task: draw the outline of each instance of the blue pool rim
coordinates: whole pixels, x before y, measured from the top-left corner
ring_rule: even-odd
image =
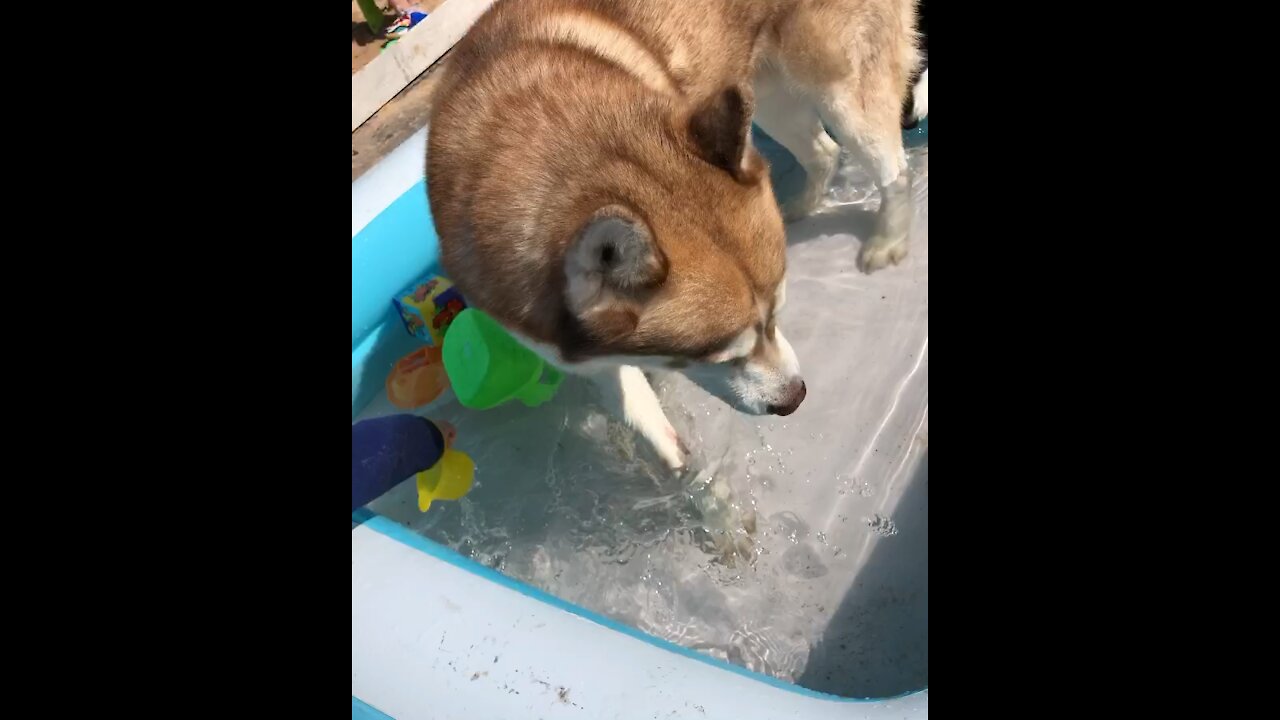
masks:
[[[927,688],[905,692],[895,696],[876,698],[848,698],[807,688],[727,662],[660,638],[562,599],[489,568],[366,508],[361,508],[352,513],[353,527],[361,525],[413,549],[463,570],[551,606],[656,647],[789,692],[822,700],[846,703],[883,702],[907,697],[927,691]]]
[[[392,717],[354,696],[352,696],[352,720],[395,720]]]

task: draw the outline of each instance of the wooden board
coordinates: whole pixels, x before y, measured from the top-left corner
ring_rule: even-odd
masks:
[[[352,132],[428,68],[464,36],[467,30],[495,0],[447,0],[443,4],[376,58],[352,76]]]

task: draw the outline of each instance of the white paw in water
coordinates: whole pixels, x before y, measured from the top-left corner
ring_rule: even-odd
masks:
[[[859,266],[864,272],[869,274],[890,265],[896,265],[907,255],[908,247],[907,236],[905,233],[897,237],[874,236],[863,245],[859,253]]]
[[[826,190],[826,184],[809,182],[802,193],[786,201],[782,208],[783,217],[785,222],[793,222],[804,218],[812,214],[819,206]]]
[[[659,441],[654,442],[654,447],[659,456],[672,471],[679,471],[685,467],[688,454],[688,450],[672,426],[667,424],[663,438]]]

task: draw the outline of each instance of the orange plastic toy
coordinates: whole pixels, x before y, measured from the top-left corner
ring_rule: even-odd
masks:
[[[425,346],[405,356],[398,361],[386,380],[387,395],[392,404],[403,409],[413,409],[427,404],[434,400],[450,385],[442,360],[441,350],[439,346]]]

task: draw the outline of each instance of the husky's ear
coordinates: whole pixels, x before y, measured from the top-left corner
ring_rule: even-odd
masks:
[[[580,316],[604,304],[611,304],[631,297],[638,292],[656,287],[665,281],[668,270],[667,259],[655,242],[648,227],[640,217],[621,206],[608,206],[596,212],[582,227],[565,254],[566,300],[570,310]]]
[[[746,183],[758,181],[766,169],[763,161],[751,146],[750,133],[753,110],[753,100],[749,92],[737,86],[730,86],[709,98],[695,108],[687,121],[688,134],[698,155],[711,164],[724,170],[740,182]]]

